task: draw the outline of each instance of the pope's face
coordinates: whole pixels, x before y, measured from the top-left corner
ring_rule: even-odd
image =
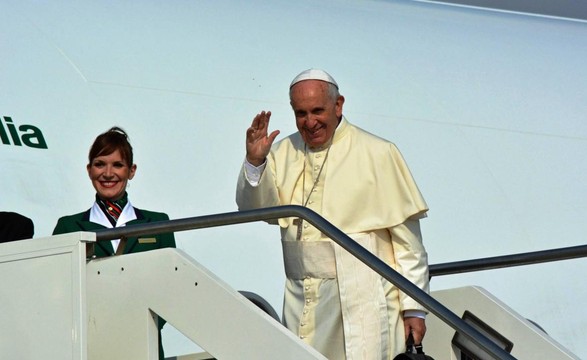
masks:
[[[128,181],[133,178],[136,170],[136,165],[128,166],[127,161],[122,158],[119,150],[117,150],[108,155],[99,156],[93,159],[91,163],[87,165],[87,171],[93,186],[96,190],[99,197],[105,200],[114,201],[120,199],[124,194]]]
[[[296,125],[305,143],[311,148],[320,148],[330,141],[333,136],[342,114],[342,110],[344,101],[344,97],[340,96],[334,98],[329,94],[328,87],[328,83],[318,80],[306,80],[298,83],[293,86],[290,91],[290,101],[296,120]]]

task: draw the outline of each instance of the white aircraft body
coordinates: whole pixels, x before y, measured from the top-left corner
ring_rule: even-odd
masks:
[[[297,130],[288,99],[288,83],[301,71],[312,67],[325,69],[336,79],[346,100],[343,112],[350,122],[398,144],[431,210],[421,224],[431,264],[582,245],[587,231],[587,24],[585,20],[467,6],[405,0],[245,1],[62,1],[4,0],[0,5],[0,211],[16,211],[34,220],[36,237],[50,236],[59,217],[89,209],[95,196],[85,168],[90,145],[98,134],[117,124],[129,132],[138,169],[128,191],[134,206],[165,212],[175,219],[236,211],[234,196],[237,175],[243,162],[245,130],[260,110],[272,110],[271,129],[282,130],[278,140]],[[579,357],[587,359],[587,290],[581,276],[587,273],[587,258],[431,278],[432,290],[478,284],[540,327]],[[280,312],[284,277],[278,229],[263,222],[175,233],[179,247],[236,289],[259,293]],[[168,326],[163,333],[166,355],[190,353],[196,347]]]

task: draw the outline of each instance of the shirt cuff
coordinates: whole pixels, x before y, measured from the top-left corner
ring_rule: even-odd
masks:
[[[258,186],[261,176],[266,166],[266,160],[260,165],[257,167],[249,163],[245,157],[244,165],[246,178],[250,185],[254,187]]]
[[[426,312],[419,310],[405,310],[403,314],[404,319],[405,318],[410,317],[415,317],[423,319],[427,318],[426,317]]]

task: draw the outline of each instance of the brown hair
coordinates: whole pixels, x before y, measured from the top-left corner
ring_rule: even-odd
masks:
[[[89,152],[89,164],[91,164],[93,159],[99,156],[109,155],[119,149],[122,159],[126,161],[129,167],[133,165],[133,150],[126,132],[122,129],[115,126],[98,136],[95,140]]]

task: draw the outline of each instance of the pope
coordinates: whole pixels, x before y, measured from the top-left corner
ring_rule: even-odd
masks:
[[[263,111],[256,115],[246,133],[246,157],[237,182],[236,199],[239,210],[294,204],[304,206],[318,213],[420,288],[429,293],[428,261],[418,221],[426,216],[428,208],[400,152],[393,143],[371,134],[352,124],[343,115],[344,96],[340,95],[338,84],[326,71],[311,68],[296,76],[290,84],[289,96],[298,131],[277,142],[278,130],[269,131],[270,111]],[[310,224],[301,219],[285,218],[275,222],[280,228],[286,278],[283,312],[283,324],[303,340],[330,359],[391,359],[397,354],[404,351],[407,334],[412,333],[415,343],[420,343],[425,335],[426,309],[344,250]]]

